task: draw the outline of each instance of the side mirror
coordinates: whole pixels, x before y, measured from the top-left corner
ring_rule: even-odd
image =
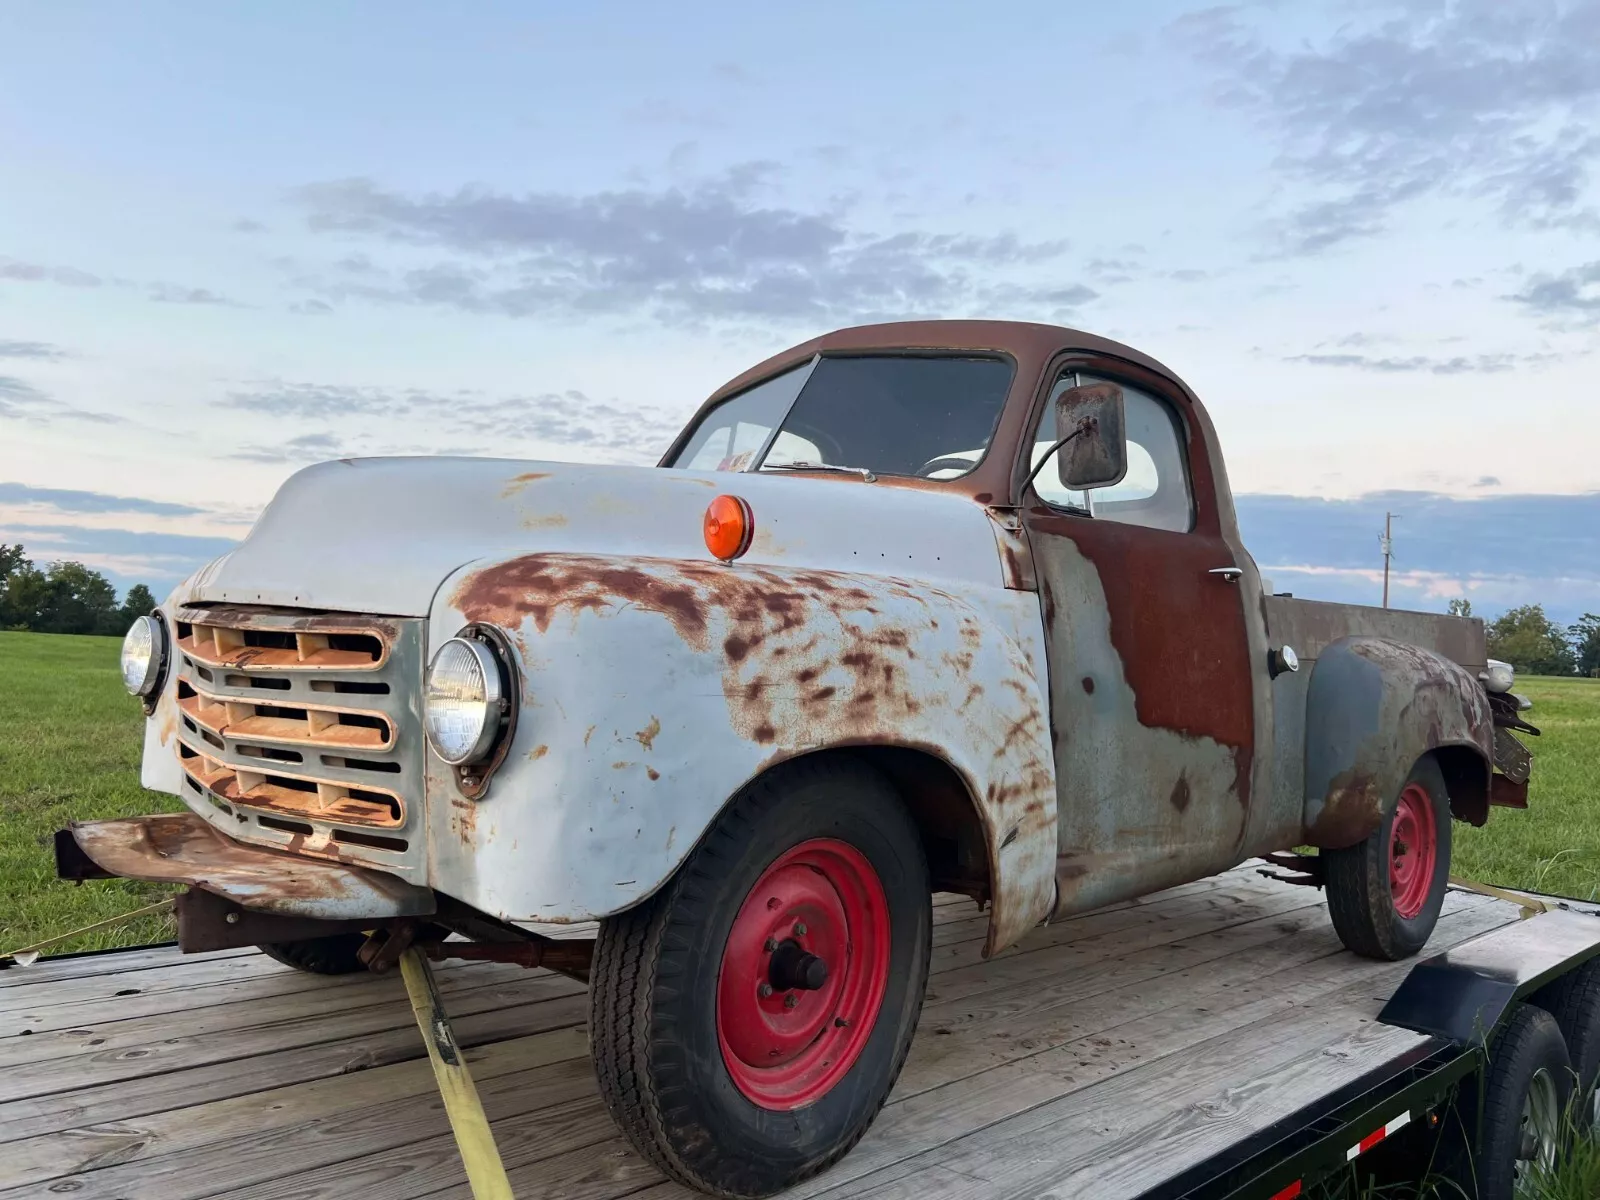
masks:
[[[1128,468],[1123,391],[1116,385],[1107,381],[1072,387],[1060,393],[1055,402],[1055,432],[1058,440],[1070,437],[1056,452],[1058,475],[1063,488],[1081,491],[1116,485],[1124,479]]]

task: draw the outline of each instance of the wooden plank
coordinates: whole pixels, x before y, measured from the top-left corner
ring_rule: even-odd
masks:
[[[271,1049],[245,1057],[207,1061],[199,1065],[114,1080],[0,1104],[0,1139],[19,1139],[57,1130],[118,1121],[319,1078],[348,1075],[384,1065],[418,1058],[425,1052],[408,1011],[406,1023],[363,1035],[337,1036],[327,1041]],[[580,1026],[586,1013],[586,997],[578,996],[451,1017],[459,1041],[470,1047],[555,1029]]]
[[[183,962],[210,961],[225,958],[259,954],[254,948],[246,948],[184,955],[174,946],[159,946],[141,949],[41,960],[28,967],[12,967],[0,972],[0,989],[143,970]]]
[[[257,1001],[198,1008],[183,1015],[181,1026],[184,1041],[213,1036],[215,1050],[233,1058],[250,1052],[264,1030],[274,1039],[284,1036],[286,1027],[320,1019],[356,1021],[354,1028],[365,1031],[411,1016],[402,983],[392,976],[364,976],[358,982],[284,995],[269,995]],[[118,1020],[0,1041],[0,1100],[40,1094],[29,1085],[19,1085],[12,1077],[28,1065],[51,1061],[55,1070],[70,1072],[78,1058],[104,1059],[129,1050],[128,1062],[156,1055],[151,1046],[171,1046],[172,1016],[163,1014]],[[473,1011],[480,1011],[483,1003],[495,997],[464,998],[487,989],[496,992],[501,1002],[514,1004],[584,992],[582,983],[546,972],[529,972],[524,978],[507,980],[501,972],[462,971],[447,974],[443,983]]]
[[[117,1022],[181,1013],[186,1026],[199,1009],[247,1002],[255,1006],[254,1021],[245,1018],[244,1023],[260,1022],[262,1001],[297,996],[305,1007],[325,1011],[331,1008],[386,1002],[405,996],[396,979],[360,973],[337,976],[313,975],[274,963],[275,971],[230,981],[181,987],[175,985],[152,991],[121,989],[129,993],[67,1003],[57,1002],[47,987],[32,1005],[0,1013],[0,1037],[32,1036],[70,1029],[94,1029],[98,1035]],[[551,972],[533,971],[511,964],[482,963],[458,966],[441,964],[436,969],[441,988],[454,989],[510,983]]]
[[[356,1156],[370,1155],[450,1133],[428,1062],[419,1060],[364,1072],[355,1079],[325,1079],[160,1115],[156,1118],[73,1131],[9,1145],[0,1165],[0,1197],[71,1195],[86,1200],[144,1197],[186,1200],[322,1168]],[[483,1047],[468,1057],[485,1110],[496,1120],[594,1096],[594,1084],[583,1031],[573,1028]]]

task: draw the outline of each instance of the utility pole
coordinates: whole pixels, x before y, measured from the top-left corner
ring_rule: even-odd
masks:
[[[1389,606],[1389,587],[1390,565],[1392,554],[1392,521],[1394,517],[1392,513],[1386,512],[1385,529],[1381,539],[1381,545],[1384,561],[1383,592],[1382,607],[1387,610]]]

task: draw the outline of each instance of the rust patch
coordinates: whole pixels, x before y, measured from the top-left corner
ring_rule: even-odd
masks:
[[[528,472],[513,477],[506,485],[501,493],[501,499],[509,499],[515,496],[532,483],[550,477],[550,472]]]
[[[545,744],[540,744],[532,749],[526,757],[531,761],[537,761],[545,756],[549,753],[549,747]]]
[[[1320,812],[1307,831],[1307,843],[1323,848],[1334,849],[1352,846],[1366,839],[1382,822],[1384,801],[1379,783],[1369,772],[1351,770],[1336,777]]]
[[[654,739],[658,736],[661,730],[661,724],[658,717],[653,716],[646,728],[635,733],[634,737],[646,751],[653,750]]]
[[[723,569],[706,564],[672,563],[672,574],[645,569],[650,560],[633,560],[638,566],[583,555],[545,554],[517,558],[483,569],[468,576],[452,598],[453,605],[472,621],[512,629],[529,619],[542,634],[558,612],[611,611],[626,604],[664,615],[688,643],[704,648],[707,601],[700,591]]]
[[[647,776],[652,782],[660,780],[660,772],[655,769],[655,768],[647,766],[646,771]]]

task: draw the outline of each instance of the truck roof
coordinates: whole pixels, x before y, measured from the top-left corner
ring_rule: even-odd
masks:
[[[1123,343],[1067,327],[1009,320],[918,320],[847,327],[821,335],[765,359],[720,387],[700,406],[661,460],[662,466],[671,461],[688,434],[708,411],[731,395],[819,353],[923,350],[996,352],[1011,356],[1017,367],[1012,393],[990,446],[1016,446],[1028,417],[1028,405],[1016,403],[1018,391],[1035,392],[1045,367],[1064,352],[1079,352],[1130,374],[1136,384],[1141,373],[1156,376],[1177,389],[1199,417],[1208,449],[1215,443],[1208,419],[1194,394],[1175,373],[1155,359]],[[891,486],[933,487],[958,492],[986,505],[1011,492],[1012,457],[990,453],[972,471],[953,480],[883,480]],[[1231,524],[1231,506],[1224,524]]]

